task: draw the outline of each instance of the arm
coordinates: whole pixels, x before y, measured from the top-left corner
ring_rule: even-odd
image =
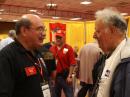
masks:
[[[114,72],[113,80],[111,85],[110,94],[111,97],[129,97],[130,93],[130,63],[126,62],[127,63],[120,64],[118,68],[117,67],[115,74]]]
[[[72,74],[73,74],[76,63],[75,57],[74,56],[74,52],[72,48],[70,48],[69,52],[68,56],[69,55],[68,59],[69,58],[70,67],[69,68],[69,74],[67,78],[67,81],[70,85],[72,82]]]
[[[72,65],[71,67],[70,65],[69,72],[68,76],[66,80],[68,84],[72,84],[72,74],[74,70],[75,65]]]
[[[123,78],[127,78],[125,80],[124,92],[125,92],[123,96],[124,97],[129,97],[130,95],[130,63],[128,64],[127,64],[125,77]],[[126,64],[125,63],[125,65],[126,65]],[[122,87],[121,86],[121,88],[122,88]]]
[[[68,77],[72,78],[73,70],[74,72],[75,65],[71,65],[73,66],[70,66],[69,70],[69,74]]]
[[[14,84],[14,79],[13,81],[11,66],[8,58],[4,56],[6,55],[1,53],[3,52],[0,52],[0,97],[12,97],[12,93]]]

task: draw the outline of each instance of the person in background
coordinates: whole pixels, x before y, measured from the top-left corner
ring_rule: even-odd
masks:
[[[30,14],[26,14],[22,16],[18,22],[16,22],[16,26],[15,28],[17,37],[16,37],[15,41],[11,43],[0,51],[0,97],[51,97],[50,95],[48,83],[46,73],[46,67],[43,60],[41,54],[36,50],[38,49],[43,45],[43,41],[45,38],[45,27],[40,17],[36,15]]]
[[[74,69],[73,76],[74,74],[74,78],[79,78],[79,62],[78,53],[79,49],[78,46],[75,46],[73,47],[75,59],[76,61],[76,65]]]
[[[16,31],[14,30],[10,30],[8,33],[8,37],[4,39],[3,38],[0,42],[0,50],[6,46],[7,45],[14,41],[14,38],[16,38]]]
[[[44,61],[48,69],[49,76],[52,78],[55,78],[56,70],[55,72],[56,68],[56,65],[54,56],[50,50],[49,50],[52,45],[53,47],[54,43],[55,42],[50,42],[43,44],[43,45],[39,50],[42,54]]]
[[[76,64],[76,62],[73,49],[71,46],[65,43],[65,33],[63,31],[59,30],[55,35],[56,41],[55,40],[55,45],[53,45],[50,49],[50,51],[54,54],[56,61],[56,69],[57,75],[56,73],[55,87],[55,91],[56,97],[61,97],[61,90],[63,89],[64,92],[66,97],[73,97],[73,93],[72,80],[72,75],[74,67]]]
[[[73,48],[75,57],[76,59],[78,57],[78,53],[79,49],[78,46],[74,46]]]
[[[56,71],[56,65],[54,56],[50,50],[49,50],[52,45],[53,47],[54,43],[55,42],[50,42],[43,44],[43,45],[39,50],[41,53],[45,63],[48,71],[49,81],[51,91],[52,95],[52,97],[56,97],[53,95],[55,95],[54,90],[55,81]]]
[[[94,66],[99,59],[101,51],[101,49],[99,48],[97,43],[95,42],[93,43],[89,43],[83,46],[80,50],[78,58],[79,60],[79,77],[81,88],[78,93],[78,97],[85,97],[87,93],[88,90],[90,90],[90,92],[93,85],[92,71]]]
[[[128,36],[126,35],[127,29],[127,24],[124,18],[121,14],[122,13],[118,12],[115,8],[106,8],[96,12],[95,17],[96,17],[94,37],[98,42],[99,43],[99,47],[103,50],[104,54],[107,56],[105,62],[104,68],[100,76],[97,81],[98,81],[98,86],[96,90],[97,91],[93,91],[94,96],[91,97],[129,97],[130,93],[130,53],[130,39],[126,37]]]

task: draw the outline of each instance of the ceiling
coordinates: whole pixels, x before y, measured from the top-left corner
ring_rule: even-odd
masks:
[[[128,13],[129,16],[130,14],[130,0],[92,0],[92,3],[88,5],[83,5],[79,3],[83,0],[0,0],[0,19],[1,17],[0,21],[12,21],[14,19],[19,19],[19,17],[23,14],[30,13],[34,13],[39,15],[44,18],[51,18],[53,16],[58,16],[62,18],[60,19],[67,19],[67,20],[74,17],[81,17],[83,21],[84,20],[94,20],[94,14],[97,10],[102,9],[106,7],[116,7],[120,12],[124,13]],[[53,3],[57,4],[57,7],[53,8],[46,7],[47,2],[48,3]],[[28,10],[33,10],[31,9],[35,10],[33,9],[38,10],[35,12],[31,12]]]

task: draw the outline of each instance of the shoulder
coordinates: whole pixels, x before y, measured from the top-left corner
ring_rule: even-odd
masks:
[[[120,64],[120,66],[121,64],[120,69],[125,68],[126,72],[129,72],[130,74],[130,57],[122,59]]]
[[[70,44],[66,44],[65,43],[64,48],[72,49],[71,50],[73,49],[72,46],[68,45]]]
[[[55,51],[57,47],[55,46],[57,45],[54,45],[49,48],[49,49],[51,52]]]
[[[124,74],[125,75],[128,73],[130,73],[130,57],[124,59],[122,59],[118,66],[116,68],[114,72],[113,78],[113,82],[116,83],[118,81],[119,81],[124,78]]]
[[[12,56],[16,53],[14,52],[18,52],[16,50],[16,44],[14,42],[10,44],[3,48],[0,52],[0,56],[4,56],[2,57],[7,56]]]
[[[129,87],[130,81],[129,83],[130,77],[130,57],[127,58],[123,59],[122,59],[120,63],[115,70],[112,81],[111,85],[110,94],[111,95],[115,97],[120,97],[120,95],[124,94],[122,95],[124,95],[126,91],[129,95],[130,92],[129,89],[130,91]],[[126,90],[124,92],[120,90]],[[122,96],[125,97],[129,97],[127,96]],[[114,95],[118,95],[118,96],[114,96]]]
[[[121,61],[115,70],[116,71],[120,72],[121,70],[125,69],[130,68],[130,57],[126,58],[125,58],[121,60]],[[130,72],[130,69],[129,70]]]

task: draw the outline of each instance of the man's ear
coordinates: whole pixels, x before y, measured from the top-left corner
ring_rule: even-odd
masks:
[[[21,27],[20,30],[22,35],[25,36],[26,36],[26,33],[28,29],[24,27]]]
[[[120,29],[119,29],[114,26],[110,26],[111,34],[118,36],[118,35],[121,36],[119,35],[123,36],[121,35],[125,33],[119,33],[120,31]]]
[[[117,33],[117,29],[118,30],[115,26],[110,25],[112,26],[108,26],[110,27],[110,30],[112,34]]]

